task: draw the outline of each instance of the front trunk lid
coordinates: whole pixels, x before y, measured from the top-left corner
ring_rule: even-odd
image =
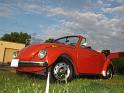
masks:
[[[65,46],[62,44],[58,44],[50,43],[46,43],[44,44],[36,44],[28,46],[24,48],[20,51],[19,50],[18,57],[17,58],[24,61],[31,61],[34,56],[42,49],[44,49],[52,47],[56,47]]]

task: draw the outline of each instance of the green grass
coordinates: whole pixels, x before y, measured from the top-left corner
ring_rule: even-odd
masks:
[[[122,75],[114,75],[113,79],[109,80],[95,79],[79,78],[78,78],[67,84],[50,84],[50,93],[124,93],[124,76]],[[25,76],[19,76],[14,73],[6,71],[0,71],[0,93],[44,93],[45,89],[45,87],[46,79],[32,78]]]
[[[67,84],[62,83],[62,84],[57,83],[53,84],[50,84],[50,93],[124,93],[124,75],[114,75],[113,79],[109,80],[97,79],[89,78],[91,79],[85,78],[77,78]],[[15,73],[7,71],[0,71],[0,93],[44,93],[46,85],[46,79],[41,79],[33,77],[30,77],[32,78],[23,75],[23,76],[16,75]],[[112,61],[121,67],[122,65],[121,66],[119,65],[120,63],[123,64],[124,60],[124,58],[120,59],[113,59]]]

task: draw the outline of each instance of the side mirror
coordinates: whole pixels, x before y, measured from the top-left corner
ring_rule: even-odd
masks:
[[[86,41],[85,43],[82,43],[81,46],[86,46],[87,45]]]

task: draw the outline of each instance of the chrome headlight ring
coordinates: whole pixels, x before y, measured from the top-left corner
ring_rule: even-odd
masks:
[[[43,58],[46,56],[47,52],[47,50],[45,49],[43,49],[39,51],[38,56],[38,57],[42,59]]]

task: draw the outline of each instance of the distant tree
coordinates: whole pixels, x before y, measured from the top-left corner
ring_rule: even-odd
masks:
[[[2,40],[8,41],[21,43],[28,44],[30,43],[26,41],[30,41],[29,40],[31,37],[32,36],[27,33],[19,32],[12,32],[9,34],[5,34],[1,37],[1,41]]]
[[[53,43],[54,39],[52,38],[50,38],[46,40],[45,43]]]

